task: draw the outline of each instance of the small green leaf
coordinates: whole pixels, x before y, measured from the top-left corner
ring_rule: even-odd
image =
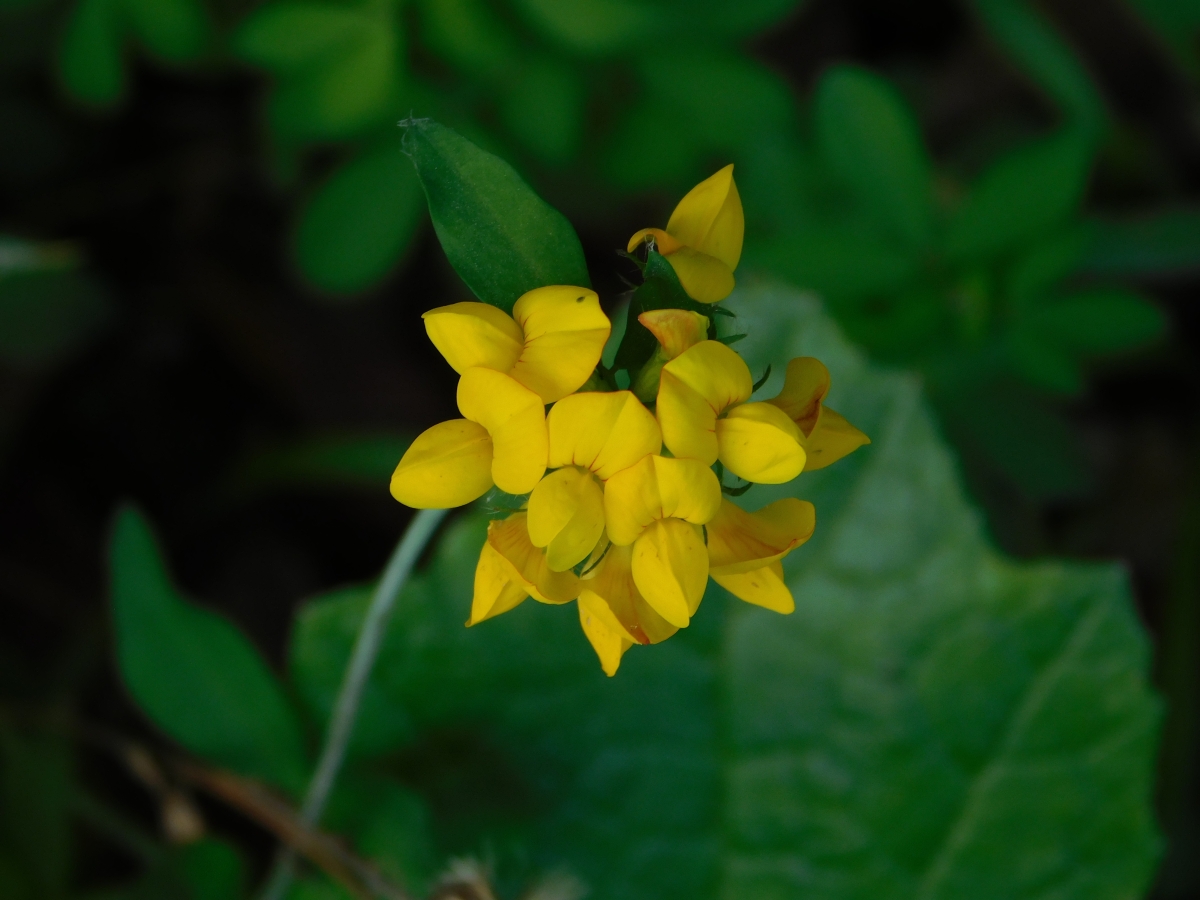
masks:
[[[680,191],[686,190],[690,179],[700,176],[704,152],[703,144],[691,131],[681,112],[667,106],[666,101],[656,97],[642,97],[631,104],[613,128],[603,149],[603,168],[606,178],[621,190],[630,191],[655,189],[665,185],[677,185]]]
[[[1070,395],[1078,393],[1083,387],[1084,377],[1079,356],[1061,340],[1060,336],[1022,322],[1006,334],[1006,345],[1009,357],[1016,371],[1032,384],[1049,391]]]
[[[1134,219],[1097,219],[1092,222],[1095,231],[1092,243],[1081,266],[1082,271],[1097,275],[1131,277],[1163,276],[1200,271],[1200,210],[1181,208],[1162,211]]]
[[[944,250],[952,260],[981,260],[1012,249],[1042,235],[1074,212],[1082,197],[1090,170],[1093,150],[1091,144],[1076,130],[1064,129],[1049,137],[1011,153],[1001,159],[982,175],[948,226]]]
[[[577,155],[582,137],[584,118],[584,87],[574,69],[548,58],[534,58],[524,66],[507,87],[501,99],[499,111],[506,128],[527,149],[544,162],[552,164],[564,164]]]
[[[406,119],[403,147],[413,162],[425,192],[436,233],[452,266],[478,298],[509,312],[518,298],[531,289],[549,285],[591,286],[580,242],[568,220],[534,193],[509,164],[484,151],[449,128],[428,119]]]
[[[58,50],[58,69],[60,78],[68,93],[82,102],[99,107],[112,106],[120,100],[125,90],[125,76],[120,18],[118,0],[80,0],[70,16]]]
[[[117,514],[113,527],[110,554],[113,623],[120,671],[127,688],[147,715],[165,732],[200,757],[295,792],[302,788],[309,767],[298,722],[276,678],[250,642],[224,617],[183,600],[170,581],[162,556],[144,517],[128,506]]]
[[[815,125],[818,145],[827,166],[836,173],[864,210],[873,215],[896,238],[915,248],[927,243],[932,225],[932,202],[930,164],[916,120],[890,83],[867,71],[853,66],[838,66],[828,70],[818,85],[815,98]]]
[[[1077,269],[1092,239],[1091,230],[1075,224],[1028,247],[1014,262],[1005,279],[1008,300],[1019,311],[1035,305],[1051,289]]]
[[[312,67],[324,60],[341,56],[363,37],[374,21],[359,8],[324,2],[307,2],[303,0],[280,0],[255,9],[240,26],[234,36],[233,49],[240,58],[277,74],[291,74]]]
[[[550,39],[571,50],[583,55],[600,56],[620,50],[647,38],[657,32],[664,20],[660,10],[651,5],[627,0],[574,0],[570,3],[563,3],[558,0],[517,0],[516,6],[530,24]]]
[[[614,359],[614,368],[627,370],[632,377],[650,358],[658,346],[658,340],[637,318],[645,311],[668,308],[688,309],[708,317],[710,321],[710,335],[715,333],[713,322],[714,310],[721,309],[715,305],[701,304],[691,299],[683,289],[673,268],[665,258],[654,250],[649,250],[642,273],[643,282],[632,294],[626,316],[624,335]]]
[[[1083,354],[1103,354],[1127,350],[1148,344],[1162,337],[1166,329],[1166,319],[1157,305],[1131,291],[1118,288],[1097,288],[1077,292],[1053,299],[1031,312],[1027,325],[1049,335],[1071,351]]]
[[[295,235],[295,252],[303,275],[315,286],[326,292],[349,293],[364,290],[378,283],[394,268],[409,245],[425,213],[424,197],[411,165],[391,139],[363,153],[337,169],[303,208]]]
[[[490,6],[480,0],[422,0],[420,4],[422,43],[447,61],[475,78],[483,79],[500,77],[520,63],[520,48],[511,31]]]
[[[747,257],[799,287],[813,290],[833,301],[849,300],[897,291],[917,275],[919,262],[917,257],[861,227],[831,226],[821,228],[809,228],[767,240],[747,250]]]
[[[162,59],[171,62],[185,62],[201,56],[212,42],[212,26],[205,8],[195,0],[121,0],[131,28],[148,51]]]

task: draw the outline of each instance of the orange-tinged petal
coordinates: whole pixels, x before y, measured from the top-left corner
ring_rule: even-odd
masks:
[[[511,317],[496,307],[481,302],[461,302],[431,310],[423,314],[426,330],[432,342],[456,371],[461,374],[471,367],[479,366],[507,373],[519,358],[524,342],[521,328]]]
[[[870,439],[862,432],[849,423],[845,418],[830,408],[822,406],[817,424],[806,442],[808,458],[805,469],[810,471],[823,468],[851,453],[859,447],[871,443]]]
[[[741,574],[754,571],[781,559],[789,552],[809,539],[815,530],[815,508],[811,503],[793,498],[783,498],[754,513],[747,512],[728,500],[724,500],[716,516],[706,525],[708,553],[712,575]]]
[[[475,367],[465,371],[459,381],[457,396],[458,406],[464,417],[483,426],[491,437],[492,446],[491,475],[496,485],[508,493],[520,495],[532,490],[545,472],[548,449],[548,442],[543,403],[539,396],[509,376],[490,369]]]
[[[547,416],[549,435],[549,468],[573,465],[587,468],[603,480],[650,454],[660,453],[662,444],[660,429],[654,417],[630,391],[578,393],[564,398],[554,405]]]
[[[538,601],[546,603],[561,604],[576,598],[579,592],[579,580],[572,572],[554,572],[548,566],[545,553],[531,543],[527,529],[526,513],[522,512],[509,516],[506,520],[490,522],[488,530],[488,541],[508,565],[510,578]]]
[[[806,457],[800,430],[778,407],[766,403],[757,402],[742,404],[731,409],[715,424],[719,459],[728,470],[744,480],[766,484],[780,484],[792,480],[804,469]]]
[[[480,497],[492,487],[492,439],[484,427],[466,419],[456,419],[440,423],[423,432],[408,448],[391,476],[390,489],[394,499],[413,508],[450,508],[463,505]]]
[[[657,405],[657,415],[664,443],[675,456],[698,459],[710,465],[717,460],[719,450],[716,433],[716,418],[728,408],[749,399],[753,386],[749,369],[739,355],[727,346],[716,341],[702,341],[666,364],[662,369]]]
[[[485,541],[481,550],[475,574],[471,614],[466,623],[468,627],[508,611],[522,602],[530,595],[521,583],[512,577],[512,568],[490,543]]]
[[[816,424],[822,402],[829,391],[831,380],[827,368],[817,359],[810,357],[793,358],[788,364],[783,388],[778,396],[768,401],[779,408],[798,425],[805,436],[810,435]]]
[[[667,360],[673,359],[708,337],[709,318],[689,310],[667,308],[647,311],[640,314],[638,319],[657,339]]]
[[[600,660],[603,671],[610,677],[615,676],[624,653],[635,643],[624,632],[615,619],[602,599],[584,590],[579,599],[578,605],[581,627]]]
[[[674,517],[698,525],[704,525],[716,515],[721,505],[720,485],[711,469],[699,460],[647,456],[635,465],[616,474],[605,483],[605,514],[608,536],[616,545],[623,546],[633,543],[648,525],[657,520]]]
[[[666,621],[647,603],[638,590],[632,575],[632,546],[609,545],[593,574],[582,579],[581,601],[587,594],[604,603],[613,619],[631,640],[641,644],[659,643],[676,633],[678,629]]]
[[[548,567],[555,572],[565,572],[589,556],[604,530],[603,489],[590,471],[574,466],[568,466],[554,471],[544,477],[532,491],[527,508],[529,537],[534,546],[545,549]]]
[[[709,573],[709,561],[701,527],[675,517],[652,522],[633,543],[631,566],[634,582],[647,603],[669,623],[677,627],[687,627],[703,596]]]
[[[742,249],[744,234],[744,215],[739,195],[733,177],[733,165],[728,165],[694,187],[677,205],[668,222],[667,232],[684,244],[721,261],[731,271],[737,268]]]
[[[795,608],[794,599],[783,578],[782,566],[777,562],[766,567],[749,572],[736,574],[712,574],[713,580],[740,599],[782,614],[791,614]]]
[[[684,290],[690,297],[698,302],[711,304],[721,301],[731,294],[735,286],[735,280],[732,269],[720,259],[687,246],[683,246],[674,252],[665,255],[665,259],[670,263]]]
[[[523,295],[514,305],[513,316],[524,333],[524,347],[511,372],[515,379],[541,396],[545,404],[552,403],[574,392],[588,380],[600,359],[611,330],[610,322],[601,309],[597,293],[587,288],[560,285],[537,288]]]
[[[659,253],[665,255],[676,251],[682,246],[680,242],[665,231],[657,228],[647,228],[639,231],[630,238],[627,247],[627,252],[632,253],[637,246],[648,239],[653,239]]]

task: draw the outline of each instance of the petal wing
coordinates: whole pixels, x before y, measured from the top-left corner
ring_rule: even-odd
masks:
[[[478,302],[462,302],[433,309],[422,315],[428,336],[456,372],[462,375],[468,368],[479,366],[507,373],[518,360],[525,340],[521,329],[513,319],[501,310],[491,305]]]
[[[548,450],[548,441],[543,404],[540,397],[508,375],[487,368],[475,367],[464,372],[459,382],[457,396],[459,408],[465,418],[481,425],[491,437],[492,448],[491,475],[496,485],[508,493],[520,495],[532,491],[545,472]]]
[[[778,407],[767,403],[755,402],[736,406],[715,423],[719,458],[726,468],[744,480],[765,484],[783,484],[795,478],[805,467],[806,455],[800,430]]]
[[[511,372],[519,382],[540,395],[546,404],[559,400],[580,388],[591,375],[598,363],[611,330],[610,322],[600,308],[598,295],[589,289],[572,286],[547,286],[525,293],[515,304],[513,314],[524,333],[524,347]]]
[[[679,519],[671,518],[652,522],[633,544],[631,567],[634,582],[647,603],[669,623],[677,627],[687,627],[703,596],[709,573],[709,561],[700,527]]]
[[[549,466],[553,468],[570,465],[586,467],[603,480],[648,455],[660,452],[662,443],[658,424],[654,417],[630,391],[613,392],[586,392],[565,397],[553,406],[547,418],[549,434]]]
[[[492,486],[492,440],[485,428],[475,422],[463,418],[440,423],[423,432],[408,448],[391,476],[390,491],[396,500],[413,508],[452,508],[471,502],[486,493]]]
[[[712,574],[713,580],[740,599],[782,614],[791,614],[795,609],[794,598],[783,579],[782,566],[776,562],[769,566],[749,572],[736,574]]]

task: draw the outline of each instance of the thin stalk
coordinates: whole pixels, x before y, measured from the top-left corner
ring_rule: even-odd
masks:
[[[358,712],[362,696],[381,644],[396,600],[415,564],[445,515],[447,510],[421,510],[416,514],[389,560],[366,613],[345,672],[318,763],[308,786],[300,816],[302,822],[309,826],[317,825],[342,765]],[[282,900],[293,879],[296,857],[294,850],[286,847],[278,856],[261,897],[265,900]]]

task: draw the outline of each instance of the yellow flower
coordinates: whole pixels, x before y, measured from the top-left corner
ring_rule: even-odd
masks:
[[[870,443],[870,439],[835,411],[823,405],[823,401],[829,390],[831,381],[828,370],[819,360],[810,357],[794,358],[788,363],[784,387],[778,396],[766,402],[782,410],[800,428],[807,454],[806,471],[821,469],[842,458],[862,446]]]
[[[785,614],[795,611],[794,599],[784,581],[780,560],[811,537],[815,529],[815,509],[811,503],[792,498],[783,498],[754,513],[749,513],[727,500],[723,501],[720,511],[707,526],[710,574],[714,581],[742,600]]]
[[[582,387],[599,361],[610,332],[610,322],[600,308],[597,294],[589,289],[572,286],[546,286],[528,292],[516,301],[512,317],[492,305],[465,301],[431,310],[423,315],[428,336],[452,367],[462,375],[471,367],[482,367],[509,374],[520,384],[540,395],[544,404],[552,403]]]
[[[566,571],[587,558],[598,542],[605,525],[603,483],[614,474],[661,450],[661,437],[657,421],[630,391],[609,393],[580,393],[565,398],[554,405],[547,418],[549,435],[548,474],[534,488],[528,502],[528,531],[534,546],[546,549],[548,564],[554,571]]]
[[[697,343],[707,338],[709,323],[709,318],[693,311],[674,308],[645,311],[638,316],[638,321],[651,332],[658,342],[655,352],[636,374],[630,388],[638,398],[652,403],[657,395],[661,371],[665,363],[675,358]]]
[[[747,481],[772,484],[788,482],[804,470],[806,459],[801,430],[780,407],[765,402],[748,402],[753,386],[750,370],[736,352],[715,340],[698,342],[662,367],[657,400],[657,415],[665,444],[676,457],[688,457],[710,465],[719,459],[728,470]]]
[[[617,547],[632,546],[631,565],[633,581],[649,605],[668,622],[677,627],[686,627],[702,599],[708,576],[708,556],[701,527],[717,514],[722,500],[718,479],[707,465],[695,459],[675,459],[652,455],[613,475],[605,484],[604,501],[607,536]]]
[[[722,300],[732,292],[735,283],[733,274],[741,255],[744,232],[744,215],[739,195],[733,179],[733,165],[728,165],[692,189],[679,203],[669,219],[666,230],[651,228],[640,230],[630,240],[627,248],[630,253],[643,241],[653,237],[659,251],[671,265],[688,295],[699,302],[712,303]]]
[[[473,625],[514,608],[530,595],[542,603],[561,604],[577,598],[579,591],[579,580],[572,572],[555,572],[548,567],[544,551],[531,544],[527,528],[527,513],[518,512],[501,521],[494,521],[489,524],[488,535],[477,564],[471,613],[466,625]]]

